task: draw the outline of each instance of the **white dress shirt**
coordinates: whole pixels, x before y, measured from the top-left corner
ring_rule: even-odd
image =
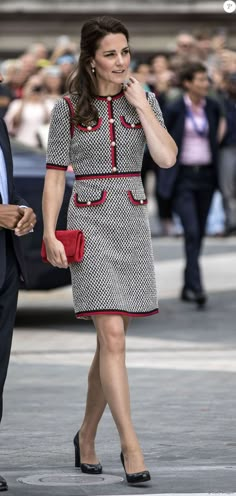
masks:
[[[0,145],[0,192],[2,200],[2,204],[9,204],[8,191],[7,175],[5,159]],[[28,207],[24,205],[20,205],[21,208],[28,208]],[[29,232],[33,232],[33,229],[32,231]]]
[[[5,159],[2,150],[0,146],[0,192],[2,199],[2,203],[4,204],[8,204],[9,199],[8,198],[8,190],[7,175]]]

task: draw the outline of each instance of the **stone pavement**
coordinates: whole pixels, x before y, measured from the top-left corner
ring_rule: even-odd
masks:
[[[119,458],[119,441],[109,410],[105,411],[97,436],[97,451],[104,468],[104,476],[85,476],[74,466],[72,439],[80,424],[85,403],[87,373],[95,345],[95,335],[91,323],[76,321],[73,315],[70,288],[44,293],[21,293],[20,298],[10,366],[5,393],[5,413],[1,430],[0,473],[8,479],[10,496],[50,496],[112,496],[178,494],[236,493],[236,324],[235,302],[236,298],[236,238],[207,240],[203,258],[204,278],[210,297],[206,310],[200,311],[193,305],[179,302],[178,298],[181,282],[182,258],[181,240],[171,239],[153,240],[160,292],[160,314],[154,318],[133,319],[127,339],[127,361],[131,391],[133,418],[144,451],[146,463],[152,475],[152,481],[145,486],[131,487],[126,484]]]

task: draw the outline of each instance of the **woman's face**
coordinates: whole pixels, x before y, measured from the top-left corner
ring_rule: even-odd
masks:
[[[28,98],[32,100],[41,100],[43,95],[45,94],[41,76],[37,75],[35,75],[30,77],[24,87],[23,93],[24,97]]]
[[[57,75],[53,75],[47,74],[46,76],[45,74],[44,82],[46,89],[53,92],[54,91],[59,91],[61,87],[62,81],[62,79],[60,75],[56,76]]]
[[[98,86],[103,88],[113,85],[111,86],[121,85],[127,78],[130,61],[130,52],[127,40],[123,33],[115,34],[110,33],[101,40],[98,48],[95,53],[95,57],[91,62],[91,66],[95,67],[95,71]]]

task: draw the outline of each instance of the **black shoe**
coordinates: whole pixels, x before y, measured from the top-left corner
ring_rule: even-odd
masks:
[[[83,473],[92,474],[101,474],[102,472],[102,466],[100,463],[96,464],[93,464],[81,463],[80,459],[80,455],[79,436],[79,430],[78,432],[75,436],[73,441],[75,450],[75,467],[79,467]]]
[[[8,486],[6,480],[2,477],[0,475],[0,491],[4,491],[8,490]]]
[[[205,292],[201,290],[199,291],[195,291],[191,289],[185,288],[184,287],[181,293],[181,297],[180,297],[182,301],[197,303],[200,306],[206,305],[205,304],[207,300],[207,296]]]
[[[149,471],[146,470],[141,472],[134,473],[128,474],[126,471],[124,461],[124,457],[122,452],[121,451],[120,457],[126,476],[127,482],[130,484],[144,483],[150,480],[151,478]]]

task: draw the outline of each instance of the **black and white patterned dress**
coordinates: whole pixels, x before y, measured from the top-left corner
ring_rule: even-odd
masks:
[[[71,163],[75,176],[75,180],[68,210],[68,229],[82,229],[85,235],[85,254],[82,262],[70,264],[75,313],[77,318],[89,318],[97,314],[116,314],[132,316],[147,316],[158,312],[158,306],[153,254],[147,208],[147,201],[141,181],[141,171],[143,155],[146,140],[137,112],[122,93],[111,97],[96,97],[95,102],[99,116],[99,121],[88,126],[73,126],[70,115],[74,113],[76,96],[60,98],[56,103],[52,113],[49,135],[47,155],[47,168],[57,169],[64,172]],[[158,120],[164,126],[162,115],[154,93],[148,93],[147,98]]]

